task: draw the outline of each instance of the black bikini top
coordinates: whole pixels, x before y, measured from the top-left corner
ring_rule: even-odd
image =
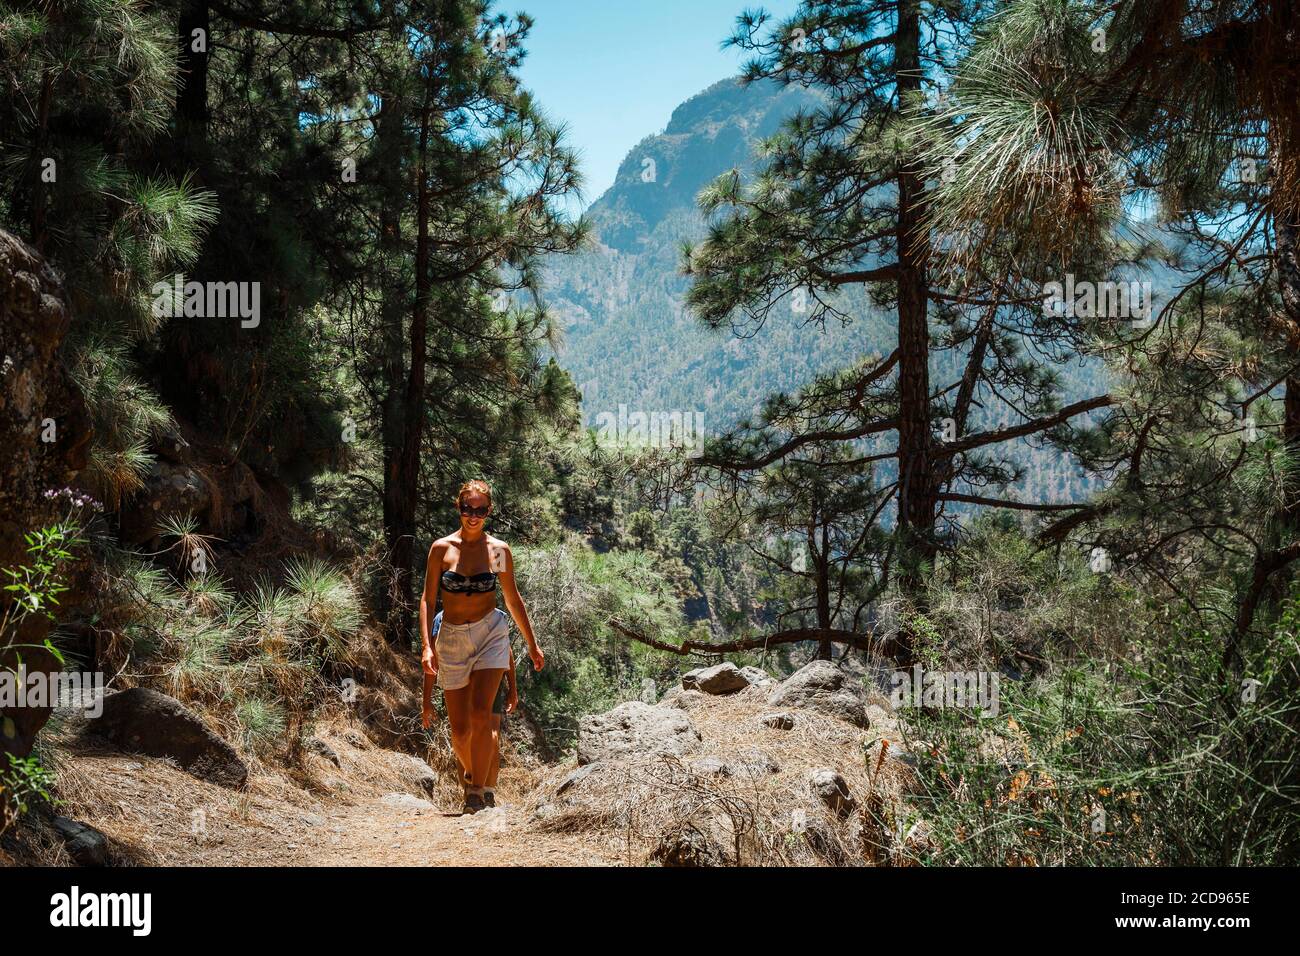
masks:
[[[497,575],[490,571],[477,574],[467,577],[456,572],[448,570],[443,572],[441,576],[441,585],[444,590],[455,593],[487,593],[495,591],[497,584]]]

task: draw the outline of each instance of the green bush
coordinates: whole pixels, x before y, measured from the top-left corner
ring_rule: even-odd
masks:
[[[910,714],[912,727],[919,740],[920,811],[933,827],[933,842],[918,854],[925,863],[995,865],[1294,865],[1300,838],[1300,602],[1291,601],[1272,632],[1246,649],[1243,677],[1221,670],[1223,637],[1183,619],[1134,634],[1126,658],[1108,665],[1098,659],[1055,665],[1034,681],[1001,681],[1000,716],[986,721],[952,709]]]

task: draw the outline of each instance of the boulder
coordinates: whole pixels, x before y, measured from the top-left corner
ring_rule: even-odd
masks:
[[[83,823],[61,816],[53,817],[52,825],[62,838],[69,854],[78,865],[99,867],[109,865],[108,843],[103,833]]]
[[[707,834],[689,821],[664,833],[650,855],[650,860],[666,867],[713,867],[726,865],[726,856],[720,845]]]
[[[695,669],[684,675],[681,680],[682,687],[687,690],[693,690],[712,695],[723,695],[737,692],[748,686],[750,682],[740,669],[730,662],[724,662],[711,667]]]
[[[408,761],[409,773],[415,785],[427,795],[432,796],[436,793],[438,782],[438,777],[431,767],[423,760],[415,756],[405,755]]]
[[[248,770],[232,746],[209,729],[200,718],[173,697],[145,688],[133,688],[105,697],[103,705],[103,713],[93,724],[94,731],[126,751],[170,759],[194,776],[228,787],[239,788],[247,783]]]
[[[839,718],[862,728],[868,728],[870,724],[866,709],[866,693],[832,662],[820,660],[809,663],[775,687],[767,700],[774,706],[791,707],[815,711]]]
[[[849,790],[847,783],[841,774],[826,768],[812,770],[808,777],[809,786],[817,800],[838,817],[845,818],[851,814],[857,805]]]
[[[660,702],[660,706],[672,707],[682,710],[689,710],[693,707],[708,700],[709,695],[696,690],[687,690],[675,685],[663,697]]]
[[[775,683],[775,680],[764,670],[755,666],[749,665],[741,668],[741,674],[744,675],[750,685],[758,687],[766,686]]]
[[[664,752],[680,756],[695,751],[701,742],[701,736],[685,713],[671,707],[650,706],[637,700],[622,703],[605,714],[584,716],[580,721],[577,749],[578,764],[582,766],[599,760],[618,759],[635,755]]]

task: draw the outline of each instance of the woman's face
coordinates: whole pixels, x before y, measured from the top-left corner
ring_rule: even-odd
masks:
[[[483,528],[487,517],[491,510],[491,506],[488,497],[481,492],[469,491],[460,500],[460,518],[462,529],[472,532],[478,532]]]

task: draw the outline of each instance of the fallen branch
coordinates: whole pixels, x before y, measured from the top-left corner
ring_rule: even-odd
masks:
[[[828,641],[867,651],[880,651],[885,645],[871,636],[838,629],[806,628],[793,629],[758,638],[717,643],[706,641],[685,640],[679,645],[657,640],[642,634],[616,619],[612,618],[607,621],[611,627],[628,637],[653,648],[682,656],[693,654],[705,654],[712,655],[767,648],[774,645],[796,643],[804,641]]]

